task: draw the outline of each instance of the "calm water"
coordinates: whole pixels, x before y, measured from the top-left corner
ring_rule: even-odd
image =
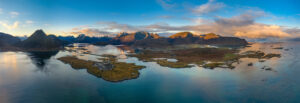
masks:
[[[204,69],[200,67],[196,67],[185,69],[174,69],[160,66],[152,62],[143,62],[139,61],[135,58],[126,58],[126,52],[113,46],[97,47],[91,45],[87,47],[94,54],[113,54],[119,56],[121,61],[148,66],[144,69],[140,70],[140,77],[136,79],[123,81],[123,82],[112,83],[96,77],[88,73],[84,69],[80,70],[72,69],[70,65],[62,63],[57,58],[67,55],[75,55],[83,59],[96,60],[99,56],[84,54],[81,52],[75,52],[61,51],[44,53],[32,52],[28,53],[20,52],[0,52],[0,103],[87,103],[92,102],[113,103],[152,102],[168,103],[166,102],[177,103],[226,102],[233,102],[237,103],[248,102],[265,103],[263,102],[274,103],[300,103],[300,56],[300,43],[294,43],[259,44],[255,44],[251,47],[243,49],[243,51],[250,50],[259,50],[271,53],[282,53],[282,58],[273,58],[265,62],[261,63],[256,59],[242,59],[241,63],[237,64],[237,68],[232,70],[219,68],[215,69]],[[273,71],[267,71],[259,68],[264,66],[269,66],[273,68]],[[288,51],[271,48],[281,46],[287,48],[291,48]],[[246,66],[250,62],[254,62],[253,66]]]

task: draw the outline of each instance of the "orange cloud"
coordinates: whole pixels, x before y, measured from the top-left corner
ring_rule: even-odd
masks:
[[[239,37],[256,38],[262,38],[273,37],[280,38],[287,37],[291,37],[291,35],[283,31],[281,27],[280,26],[272,25],[267,25],[257,24],[253,24],[255,25],[251,25],[244,27],[239,28],[234,35],[235,36]]]

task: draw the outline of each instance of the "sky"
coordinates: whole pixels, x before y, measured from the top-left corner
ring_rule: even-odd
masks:
[[[128,32],[145,31],[157,33],[161,35],[167,35],[178,32],[189,31],[197,34],[201,34],[213,32],[225,36],[235,36],[245,38],[287,38],[300,37],[300,0],[0,0],[0,32],[2,32],[17,36],[31,35],[36,29],[43,29],[47,34],[64,35],[75,35],[84,34],[94,36],[112,35],[121,32]]]

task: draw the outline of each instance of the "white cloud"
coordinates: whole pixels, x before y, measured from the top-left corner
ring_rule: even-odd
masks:
[[[190,30],[202,33],[215,32],[213,33],[221,34],[227,36],[234,36],[248,38],[266,38],[271,37],[280,38],[287,37],[291,37],[291,34],[288,33],[283,30],[285,29],[281,27],[276,25],[270,25],[258,23],[255,22],[255,19],[264,15],[263,13],[259,12],[246,12],[246,14],[243,14],[229,18],[218,18],[213,21],[213,22],[206,24],[190,26],[189,26],[185,28],[190,28]]]
[[[293,29],[287,31],[287,28],[282,27],[277,25],[271,25],[260,23],[255,22],[256,19],[263,17],[267,15],[264,11],[256,10],[257,11],[249,10],[239,15],[227,18],[221,17],[217,17],[213,19],[208,19],[199,17],[194,19],[189,19],[194,23],[189,25],[175,26],[170,25],[166,23],[156,23],[148,25],[136,25],[124,24],[116,22],[98,22],[98,25],[88,26],[78,28],[73,30],[73,33],[95,34],[99,34],[107,32],[113,33],[122,32],[132,32],[141,31],[154,32],[162,34],[167,34],[177,32],[188,31],[193,32],[199,34],[208,33],[212,32],[224,36],[234,36],[246,38],[269,38],[267,37],[277,38],[292,37],[292,36],[300,33],[299,30]],[[79,29],[81,28],[88,28],[86,29]],[[209,1],[212,2],[214,1]]]
[[[15,17],[19,15],[19,12],[12,11],[14,12],[10,12],[11,17]]]
[[[4,13],[3,12],[3,9],[1,7],[0,9],[0,14]]]
[[[158,4],[159,3],[163,8],[168,9],[170,9],[175,7],[175,3],[172,2],[172,0],[156,0]]]
[[[196,8],[193,9],[193,12],[202,15],[200,14],[205,14],[213,12],[218,10],[226,6],[224,3],[220,2],[215,2],[214,0],[210,0],[206,3],[201,5],[196,7]]]
[[[0,24],[7,29],[11,30],[12,29],[18,28],[19,24],[19,23],[20,22],[16,21],[12,24],[10,25],[6,23],[0,21]]]
[[[106,30],[120,32],[130,32],[141,31],[142,29],[141,27],[137,26],[135,26],[127,24],[122,24],[115,22],[98,22],[99,25],[101,25],[103,30]]]
[[[202,18],[200,17],[194,19],[190,19],[193,23],[200,24],[206,24],[211,22],[211,20]]]
[[[225,36],[234,36],[246,38],[266,38],[270,37],[279,38],[290,37],[292,36],[291,32],[299,33],[300,32],[294,30],[290,30],[290,32],[285,31],[285,29],[279,26],[275,25],[269,25],[265,24],[257,23],[252,20],[255,18],[249,18],[246,20],[238,20],[243,17],[244,13],[243,15],[237,16],[230,18],[220,18],[213,21],[202,24],[191,25],[179,26],[172,26],[166,23],[157,23],[149,25],[138,25],[140,26],[125,24],[120,24],[116,22],[100,22],[101,27],[80,29],[80,28],[73,29],[73,31],[71,34],[77,34],[97,35],[110,34],[120,32],[133,32],[140,31],[155,32],[163,34],[174,32],[190,31],[198,34],[209,33],[211,32],[219,34]],[[235,21],[231,23],[230,23],[225,22],[227,21]],[[220,22],[218,21],[226,21],[224,22]]]
[[[94,28],[81,28],[83,29],[79,28],[73,28],[71,32],[67,33],[70,34],[77,36],[81,34],[84,34],[88,36],[93,36],[100,37],[105,36],[109,36],[112,34],[110,32],[104,31]]]
[[[35,22],[31,20],[26,20],[25,23],[28,24],[33,24]]]

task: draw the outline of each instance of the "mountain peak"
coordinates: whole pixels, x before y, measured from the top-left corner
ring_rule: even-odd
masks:
[[[177,33],[173,35],[172,35],[168,37],[173,39],[176,38],[182,38],[193,37],[194,35],[190,32],[181,32]]]
[[[43,36],[47,36],[45,32],[41,29],[37,30],[30,36],[39,36],[39,37]]]
[[[81,35],[78,35],[78,37],[85,37],[87,35],[83,34],[79,34]]]
[[[204,38],[205,40],[212,39],[219,38],[220,36],[214,33],[210,33],[206,34],[200,35],[200,38]]]
[[[144,31],[137,31],[139,32],[132,33],[128,33],[124,32],[117,35],[114,39],[116,40],[120,40],[122,42],[133,42],[137,40],[151,39],[155,39],[160,38],[159,35],[151,33]]]
[[[43,30],[39,29],[40,30],[37,30],[28,38],[21,43],[21,46],[27,48],[36,48],[43,49],[47,48],[45,49],[57,48],[61,46],[62,44],[62,42],[58,39],[57,38],[55,35],[51,35],[47,36]]]

